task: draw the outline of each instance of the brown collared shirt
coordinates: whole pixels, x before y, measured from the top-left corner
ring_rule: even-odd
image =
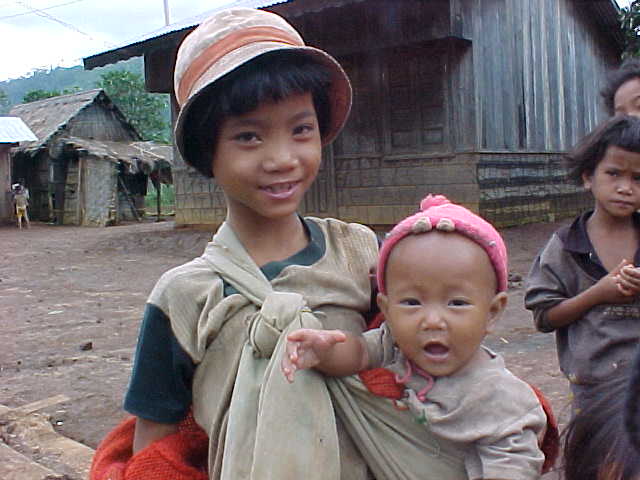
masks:
[[[561,369],[571,382],[579,384],[592,384],[604,379],[613,371],[631,360],[640,338],[640,298],[629,304],[600,304],[590,309],[578,320],[566,326],[556,329],[547,322],[547,311],[564,300],[573,297],[592,286],[608,273],[600,261],[587,233],[586,223],[592,212],[586,212],[569,225],[555,232],[533,263],[526,282],[525,307],[532,311],[536,327],[543,332],[555,331],[558,356]],[[640,266],[640,249],[635,253],[634,264]],[[640,215],[634,214],[634,224],[640,230]]]

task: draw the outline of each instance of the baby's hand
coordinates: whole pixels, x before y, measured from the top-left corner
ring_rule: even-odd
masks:
[[[347,338],[343,332],[336,330],[330,331],[326,330],[300,329],[293,332],[288,335],[284,355],[281,362],[281,368],[284,375],[290,383],[294,380],[295,371],[299,369],[306,369],[315,367],[321,362],[322,356],[330,350],[335,344],[344,342]]]
[[[634,296],[640,293],[640,268],[635,267],[631,264],[627,264],[621,268],[616,278],[618,283],[618,287],[622,294],[626,296]]]

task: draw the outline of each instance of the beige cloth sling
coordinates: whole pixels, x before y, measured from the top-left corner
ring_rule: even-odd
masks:
[[[326,254],[311,266],[289,265],[270,283],[251,259],[229,227],[224,223],[201,257],[163,277],[152,295],[152,301],[163,309],[170,318],[176,338],[198,366],[193,380],[193,407],[195,419],[210,435],[209,475],[211,479],[237,480],[300,479],[366,479],[365,463],[342,428],[337,426],[332,403],[323,377],[313,371],[300,372],[293,385],[287,383],[279,368],[280,353],[286,333],[296,328],[337,328],[360,332],[365,327],[361,312],[368,311],[371,293],[368,274],[376,259],[377,243],[374,233],[362,226],[331,220],[312,219],[322,230],[326,244]],[[240,292],[224,298],[221,278]]]

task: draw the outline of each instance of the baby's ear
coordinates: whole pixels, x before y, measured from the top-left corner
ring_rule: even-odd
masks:
[[[491,332],[493,328],[501,316],[505,309],[507,304],[508,297],[506,292],[499,292],[492,298],[488,313],[487,326],[487,333]]]

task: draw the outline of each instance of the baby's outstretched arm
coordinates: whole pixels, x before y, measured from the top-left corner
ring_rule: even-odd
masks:
[[[364,340],[360,336],[337,330],[298,329],[288,335],[284,354],[281,363],[281,369],[289,382],[293,382],[296,370],[314,368],[330,376],[344,376],[351,375],[365,369],[368,364],[368,355]]]

